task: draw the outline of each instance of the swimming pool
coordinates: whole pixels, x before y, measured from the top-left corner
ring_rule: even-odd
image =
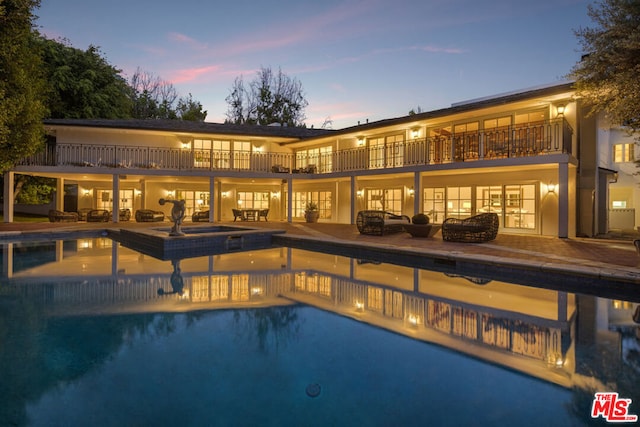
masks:
[[[2,244],[3,264],[0,292],[0,348],[3,401],[0,418],[13,425],[350,425],[499,425],[588,425],[594,391],[614,391],[633,401],[629,413],[639,414],[637,327],[631,318],[637,304],[520,285],[382,263],[283,247],[166,261],[136,252],[103,237],[65,241]],[[173,292],[179,278],[183,292]]]

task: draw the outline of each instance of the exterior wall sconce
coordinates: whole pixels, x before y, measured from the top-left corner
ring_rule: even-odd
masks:
[[[357,138],[357,145],[360,147],[365,145],[365,141],[364,137],[360,136],[358,137]]]
[[[550,193],[555,193],[556,189],[556,185],[552,183],[548,183],[550,184],[547,184],[547,191]]]
[[[175,197],[175,191],[168,190],[166,193],[166,197],[168,198],[172,198]]]
[[[222,198],[226,198],[229,197],[229,193],[226,191],[221,193]]]
[[[412,188],[411,186],[408,190],[408,195],[411,197],[413,197],[415,193],[413,186]]]
[[[87,197],[91,196],[91,194],[92,190],[90,189],[85,189],[83,193],[84,196]]]
[[[141,191],[137,189],[134,189],[134,195],[137,197],[141,196]]]
[[[420,130],[417,128],[415,128],[411,130],[411,135],[412,139],[417,139],[420,135]]]
[[[278,199],[280,196],[280,192],[278,191],[274,192],[271,192],[271,197],[274,199]]]
[[[566,109],[566,106],[563,104],[561,104],[556,107],[557,109],[557,117],[563,117]]]
[[[361,198],[364,196],[364,191],[365,190],[361,189],[357,191],[357,195],[360,199]]]
[[[187,150],[188,148],[189,150],[191,146],[190,142],[183,142],[182,145],[182,149]]]

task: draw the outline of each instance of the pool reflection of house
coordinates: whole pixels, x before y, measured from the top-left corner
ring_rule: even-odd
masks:
[[[97,313],[106,314],[200,310],[205,309],[254,308],[298,303],[309,305],[496,364],[564,386],[581,385],[585,376],[577,370],[576,348],[578,335],[585,344],[601,344],[602,333],[620,312],[615,304],[626,304],[623,309],[628,310],[635,305],[590,297],[580,297],[596,305],[579,304],[576,295],[565,292],[460,276],[448,276],[444,273],[386,264],[382,265],[361,260],[284,248],[184,259],[180,261],[180,272],[185,291],[181,294],[159,295],[158,290],[172,291],[172,263],[155,259],[124,248],[107,239],[80,239],[76,246],[61,242],[55,243],[55,257],[45,257],[42,266],[31,265],[4,275],[4,292],[40,300],[50,316],[70,316]],[[10,254],[21,244],[8,244],[3,251],[5,266],[13,261]],[[622,363],[620,352],[613,345],[613,363]],[[597,328],[587,319],[600,317]],[[576,321],[582,317],[582,328]]]
[[[321,221],[352,224],[359,209],[381,209],[400,214],[428,213],[433,222],[440,223],[447,217],[465,217],[490,210],[500,216],[500,232],[530,233],[566,237],[607,232],[611,220],[626,227],[635,225],[633,174],[622,166],[633,164],[633,147],[623,132],[611,131],[603,121],[586,117],[586,110],[576,98],[569,82],[456,104],[449,108],[358,125],[336,131],[266,126],[240,126],[176,121],[78,120],[47,120],[45,124],[49,137],[46,150],[21,162],[5,176],[4,221],[12,222],[14,206],[10,202],[16,174],[33,174],[57,179],[56,209],[71,211],[93,209],[111,210],[113,222],[120,221],[119,210],[164,209],[158,205],[159,198],[179,198],[187,201],[187,217],[196,211],[209,212],[208,221],[232,221],[232,208],[269,209],[268,220],[301,221],[307,201],[317,202]],[[616,189],[609,198],[609,185]]]

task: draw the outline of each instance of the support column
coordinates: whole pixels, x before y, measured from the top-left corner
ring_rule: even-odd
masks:
[[[413,185],[414,191],[414,214],[422,212],[422,196],[421,185],[420,172],[414,172],[414,187]]]
[[[112,216],[112,220],[115,224],[119,222],[120,196],[119,192],[120,186],[120,178],[118,174],[113,174],[112,193],[113,197]]]
[[[9,223],[13,222],[14,212],[14,203],[13,203],[15,195],[14,194],[14,172],[5,172],[4,175],[4,185],[3,192],[4,196],[3,205],[3,220],[5,223]]]
[[[351,193],[350,200],[351,198],[350,209],[350,223],[351,225],[355,224],[356,211],[357,195],[357,188],[356,184],[357,184],[355,176],[351,176],[350,181]]]
[[[57,178],[56,183],[56,192],[55,209],[62,211],[64,211],[64,178]]]
[[[212,223],[213,222],[215,217],[214,212],[214,208],[218,209],[217,204],[216,206],[214,202],[215,198],[214,195],[216,194],[215,191],[215,180],[213,176],[212,175],[209,179],[209,215],[208,222]]]
[[[563,238],[567,238],[569,234],[569,168],[568,163],[559,163],[558,180],[558,237]]]
[[[146,209],[146,200],[147,194],[146,189],[147,191],[146,179],[141,179],[140,182],[141,199],[140,204],[140,209]]]
[[[293,199],[292,194],[293,192],[292,183],[293,179],[289,178],[287,180],[287,195],[288,193],[287,202],[287,222],[291,223],[292,221],[292,211]]]

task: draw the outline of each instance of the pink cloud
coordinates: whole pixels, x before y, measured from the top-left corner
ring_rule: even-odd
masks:
[[[170,32],[167,36],[169,40],[178,43],[185,44],[191,48],[197,50],[207,49],[207,44],[198,41],[186,35],[176,32]]]
[[[201,77],[217,73],[222,68],[218,65],[212,65],[210,66],[200,67],[177,70],[174,73],[169,79],[172,83],[177,84],[196,81],[200,79]]]

